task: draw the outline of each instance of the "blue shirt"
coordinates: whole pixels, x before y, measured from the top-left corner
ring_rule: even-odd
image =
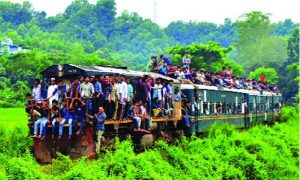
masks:
[[[99,111],[97,114],[97,115],[99,119],[98,121],[96,117],[97,116],[93,116],[93,119],[97,120],[96,130],[104,131],[105,130],[104,125],[106,117],[106,115],[104,111],[101,115]]]
[[[180,99],[180,93],[178,93],[174,94],[175,103],[176,101],[177,103]]]
[[[97,81],[93,84],[94,88],[94,91],[98,94],[100,91],[100,94],[104,94],[102,92],[102,88],[100,83]]]
[[[168,85],[166,87],[166,93],[170,95],[171,95],[172,91],[172,86]]]
[[[152,105],[153,108],[157,108],[164,109],[158,104],[160,103],[153,102]]]
[[[167,67],[161,66],[159,68],[159,73],[165,75],[167,75]]]
[[[66,108],[62,108],[60,111],[60,115],[61,117],[66,119],[67,109]],[[71,113],[69,111],[68,113],[68,119],[73,119],[73,117]]]
[[[167,57],[163,57],[165,58],[161,60],[164,61],[168,64],[166,65],[170,65],[170,62],[168,58]]]
[[[83,109],[82,105],[81,104],[78,106],[74,106],[75,116],[82,117],[84,116]]]
[[[109,100],[109,97],[112,92],[111,84],[109,84],[106,88],[105,96],[105,100]]]
[[[63,87],[60,87],[59,86],[54,90],[52,94],[55,95],[58,90],[58,89],[62,89],[63,88],[63,91],[66,92],[66,85],[63,85]]]

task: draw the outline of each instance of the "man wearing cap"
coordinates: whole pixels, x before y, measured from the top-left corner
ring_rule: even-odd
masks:
[[[188,53],[186,53],[182,60],[183,62],[183,66],[189,68],[187,69],[191,68],[188,66],[191,64],[191,60],[188,56]]]
[[[51,84],[48,88],[47,95],[47,99],[45,100],[49,100],[49,104],[52,108],[52,102],[54,99],[58,100],[58,95],[55,91],[55,94],[54,92],[57,88],[56,82],[55,78],[51,78]]]

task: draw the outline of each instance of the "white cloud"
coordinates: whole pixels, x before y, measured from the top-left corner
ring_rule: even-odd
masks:
[[[208,0],[157,0],[157,23],[163,27],[167,26],[170,22],[179,20],[188,21],[192,20],[199,21],[205,21],[219,24],[223,22],[226,17],[230,17],[234,22],[241,14],[253,11],[261,11],[264,13],[271,13],[271,22],[283,21],[288,18],[289,18],[298,23],[300,22],[300,15],[298,7],[298,1],[294,0],[277,1],[271,0]],[[136,12],[144,18],[153,19],[154,5],[153,0],[115,0],[117,4],[117,13],[120,14],[125,10],[132,12]],[[67,6],[71,4],[72,0],[29,0],[37,11],[46,11],[49,17],[63,12]],[[11,0],[11,2],[16,2],[21,3],[25,0]],[[89,0],[89,2],[95,4],[98,0]]]

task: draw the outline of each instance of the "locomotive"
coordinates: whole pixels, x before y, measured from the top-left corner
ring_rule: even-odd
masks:
[[[180,139],[183,135],[188,136],[194,133],[197,134],[208,132],[210,126],[215,123],[220,124],[226,123],[233,125],[237,128],[247,128],[253,125],[264,121],[273,122],[276,120],[277,114],[280,110],[278,105],[281,99],[281,93],[262,92],[239,89],[230,89],[212,86],[189,84],[185,84],[180,80],[176,80],[160,74],[151,72],[142,72],[129,70],[125,67],[107,66],[84,66],[68,64],[52,65],[41,72],[42,76],[42,97],[46,98],[51,78],[61,78],[66,86],[69,92],[71,84],[75,78],[80,78],[85,75],[92,76],[99,74],[107,75],[112,74],[124,75],[132,80],[135,95],[137,90],[136,87],[141,76],[146,74],[157,79],[158,78],[166,82],[173,80],[173,86],[172,91],[177,89],[187,96],[179,101],[174,101],[174,91],[172,94],[173,109],[171,116],[151,119],[152,129],[151,134],[133,131],[134,125],[132,120],[105,121],[105,131],[101,140],[101,149],[113,148],[116,136],[121,141],[125,140],[130,138],[136,145],[144,146],[151,146],[156,141],[162,140],[171,144],[177,139]],[[69,156],[72,160],[84,156],[92,159],[96,156],[94,140],[94,128],[92,124],[86,123],[83,129],[83,134],[79,136],[74,136],[70,140],[66,134],[60,139],[51,139],[51,124],[47,124],[47,135],[44,140],[34,139],[34,157],[39,161],[45,163],[51,163],[53,158],[57,157],[57,152]],[[188,113],[191,117],[190,127],[187,127],[182,120],[182,101],[188,101],[198,106],[191,106]],[[30,131],[33,131],[32,119],[30,120],[29,127]],[[64,124],[64,131],[68,132],[68,124]],[[118,131],[115,131],[116,127],[118,127]],[[218,110],[219,114],[215,115]]]

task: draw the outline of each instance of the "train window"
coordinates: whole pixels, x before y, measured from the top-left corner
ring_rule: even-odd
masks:
[[[210,114],[215,114],[215,103],[210,103],[210,111],[209,109]]]
[[[228,105],[227,103],[227,112],[228,114],[232,114],[232,107],[230,102]]]
[[[233,103],[232,106],[232,110],[233,110],[232,114],[237,114],[237,107],[235,103]]]
[[[209,108],[208,103],[203,103],[203,112],[205,115],[209,115],[210,113],[209,112]]]
[[[251,102],[249,105],[249,108],[250,114],[253,110],[253,104]]]
[[[227,103],[222,103],[221,108],[221,113],[227,113],[226,109],[227,105]]]

